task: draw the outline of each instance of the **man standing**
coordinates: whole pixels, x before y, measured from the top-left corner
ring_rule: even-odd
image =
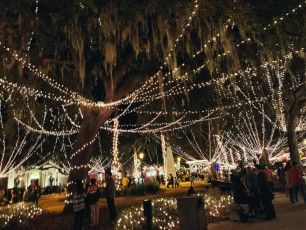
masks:
[[[257,175],[257,181],[259,197],[260,200],[264,209],[265,216],[264,220],[270,220],[277,217],[276,216],[276,215],[274,207],[272,201],[274,197],[273,198],[273,194],[268,184],[266,175],[261,165],[256,165]]]
[[[264,173],[265,173],[267,178],[267,182],[272,192],[274,189],[273,178],[273,174],[272,170],[267,167],[269,166],[264,165]]]
[[[305,187],[303,177],[303,173],[299,166],[297,162],[293,161],[295,162],[292,162],[292,166],[289,171],[289,175],[293,186],[292,197],[293,195],[293,201],[296,202],[297,202],[298,194],[299,190],[304,199],[305,204],[306,202],[306,198]]]
[[[258,216],[259,213],[257,209],[258,203],[257,201],[258,197],[257,190],[258,192],[257,185],[257,176],[252,170],[250,166],[249,166],[246,168],[247,172],[243,178],[243,182],[247,190],[248,196],[249,214],[249,215],[253,217],[254,215],[257,216]]]
[[[116,219],[116,212],[114,200],[115,196],[116,187],[114,177],[113,179],[111,171],[107,170],[106,173],[106,197],[109,211],[110,215],[110,219],[109,223],[114,223]]]

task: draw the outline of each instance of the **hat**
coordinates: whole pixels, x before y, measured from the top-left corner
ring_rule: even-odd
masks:
[[[262,166],[257,164],[256,166],[255,164],[256,169],[261,170],[262,170]]]
[[[112,176],[112,172],[108,169],[104,171],[106,172],[105,173],[108,175]]]

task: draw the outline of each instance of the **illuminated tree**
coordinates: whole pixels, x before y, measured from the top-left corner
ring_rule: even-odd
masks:
[[[31,101],[30,106],[35,114],[40,114],[39,105],[47,105],[65,111],[56,116],[56,125],[60,124],[57,130],[49,122],[44,127],[39,119],[35,124],[29,123],[34,116],[21,117],[16,101],[16,118],[32,131],[51,136],[70,136],[75,138],[71,158],[71,167],[87,165],[92,156],[92,148],[100,129],[114,131],[114,111],[118,109],[118,118],[130,113],[136,113],[141,123],[134,127],[119,127],[119,133],[130,132],[140,133],[155,132],[168,132],[207,120],[218,117],[220,113],[225,114],[231,109],[242,107],[249,102],[241,100],[237,101],[222,96],[224,88],[237,85],[237,72],[242,71],[247,67],[246,60],[250,60],[259,67],[265,59],[271,61],[277,52],[287,53],[287,44],[289,40],[286,32],[274,33],[281,30],[283,25],[301,25],[305,15],[296,1],[259,1],[247,3],[240,1],[213,1],[161,0],[139,1],[98,1],[91,0],[77,1],[37,1],[23,0],[16,3],[12,1],[2,1],[0,16],[1,66],[0,70],[1,90]],[[85,178],[88,172],[88,167],[81,167],[77,170],[70,171],[69,181]],[[294,42],[295,49],[301,49],[304,30],[298,27]],[[202,91],[203,97],[197,97],[195,91]],[[193,106],[195,102],[201,104],[200,108]],[[293,9],[295,13],[285,14]]]

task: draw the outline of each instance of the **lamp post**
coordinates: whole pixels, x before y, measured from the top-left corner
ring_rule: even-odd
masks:
[[[141,170],[141,176],[142,184],[144,180],[143,175],[143,168],[142,167],[143,163],[142,162],[144,157],[144,153],[142,152],[141,151],[139,155]]]

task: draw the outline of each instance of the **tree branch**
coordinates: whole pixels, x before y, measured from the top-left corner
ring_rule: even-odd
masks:
[[[132,58],[134,54],[133,50],[132,49],[128,49],[125,53],[122,59],[123,61],[118,65],[117,66],[119,67],[114,69],[113,80],[114,89],[115,87],[116,89],[119,83],[120,85],[120,83],[123,79],[124,78],[130,63],[131,63]]]

